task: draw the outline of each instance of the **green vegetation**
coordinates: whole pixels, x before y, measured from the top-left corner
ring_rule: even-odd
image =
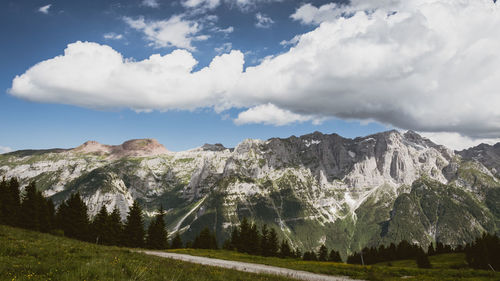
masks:
[[[383,263],[370,266],[353,265],[349,264],[334,262],[305,261],[294,258],[289,258],[285,259],[274,257],[266,257],[250,255],[233,251],[221,250],[181,249],[175,250],[168,250],[169,252],[229,260],[262,264],[312,272],[323,274],[341,276],[348,276],[355,278],[370,280],[399,280],[403,277],[407,280],[496,280],[500,278],[500,273],[496,273],[491,271],[475,270],[464,267],[465,259],[465,254],[446,254],[428,257],[433,269],[418,269],[415,260],[397,261]]]
[[[205,266],[163,258],[151,256],[133,252],[125,248],[111,247],[92,244],[61,237],[25,230],[0,225],[0,280],[58,280],[62,281],[85,280],[183,280],[209,281],[216,280],[257,280],[266,281],[270,280],[287,281],[294,280],[283,277],[246,273],[233,270]]]

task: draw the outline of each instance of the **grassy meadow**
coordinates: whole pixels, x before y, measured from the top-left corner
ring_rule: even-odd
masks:
[[[268,275],[246,273],[233,270],[205,266],[135,253],[126,248],[101,246],[57,236],[24,230],[0,225],[0,280],[55,280],[59,281],[90,280],[158,280],[180,281],[189,280],[203,281],[222,280],[258,280],[265,281],[272,280],[289,281],[294,279]]]
[[[500,280],[500,274],[490,271],[474,270],[467,267],[464,254],[445,254],[428,257],[433,267],[432,269],[418,269],[415,260],[408,260],[394,261],[389,264],[384,263],[368,266],[353,265],[342,263],[327,262],[305,261],[298,259],[285,259],[270,257],[254,256],[231,251],[219,250],[183,249],[169,250],[171,252],[230,260],[263,264],[330,275],[334,275],[349,276],[353,278],[371,280],[475,280]]]

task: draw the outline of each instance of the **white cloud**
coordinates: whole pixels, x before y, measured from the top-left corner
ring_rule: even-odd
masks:
[[[214,27],[213,30],[215,32],[219,32],[227,34],[232,33],[234,31],[234,27],[233,26],[229,26],[229,27],[222,29],[224,28]]]
[[[187,50],[176,50],[169,54],[163,56],[156,54],[142,61],[135,61],[123,58],[122,55],[108,46],[86,42],[77,42],[68,45],[63,55],[38,63],[23,74],[14,79],[10,94],[28,100],[53,103],[73,104],[85,107],[102,109],[127,107],[139,111],[179,109],[190,110],[202,107],[220,106],[225,100],[224,91],[232,87],[242,72],[243,64],[243,53],[236,51],[215,57],[209,65],[196,72],[192,71],[197,62]]]
[[[263,28],[269,28],[274,22],[271,18],[261,13],[257,13],[255,16],[257,21],[255,24],[256,27]]]
[[[142,17],[134,19],[125,16],[124,21],[132,28],[138,30],[144,33],[146,37],[146,39],[150,41],[152,45],[158,48],[165,47],[173,47],[184,48],[190,50],[196,49],[192,45],[192,41],[200,41],[210,38],[206,35],[198,35],[202,28],[201,25],[194,21],[183,19],[182,15],[173,15],[167,20],[151,21],[147,21]]]
[[[44,14],[48,14],[49,12],[49,10],[52,5],[53,4],[50,4],[43,6],[38,9],[38,11]]]
[[[438,144],[444,145],[450,148],[457,150],[461,150],[469,148],[484,143],[492,145],[500,142],[500,138],[474,138],[463,136],[458,133],[448,133],[446,132],[430,133],[422,132],[421,135],[429,139]]]
[[[220,0],[185,0],[180,3],[185,7],[188,8],[203,10],[212,10],[216,8],[221,4]]]
[[[316,118],[313,116],[307,116],[294,113],[288,110],[284,110],[279,108],[272,104],[268,103],[269,104],[265,104],[253,107],[243,112],[239,113],[238,117],[233,122],[238,125],[247,124],[258,124],[275,125],[280,126],[287,125],[292,123],[301,122],[312,121],[315,123],[320,123],[321,119]]]
[[[334,117],[352,120],[372,120],[400,128],[423,132],[455,132],[473,139],[500,138],[500,55],[500,7],[489,0],[427,0],[383,1],[353,0],[352,5],[339,7],[339,17],[325,19],[311,32],[298,36],[293,47],[283,53],[266,59],[261,63],[242,72],[243,55],[236,51],[215,58],[213,63],[203,71],[191,73],[196,61],[188,51],[175,51],[165,56],[154,55],[148,60],[137,62],[123,59],[120,54],[108,47],[90,43],[70,44],[63,55],[40,63],[14,79],[10,93],[29,100],[72,104],[89,107],[129,107],[135,109],[191,109],[212,106],[218,110],[232,107],[261,109],[270,104],[283,111],[303,116]],[[157,40],[160,27],[156,29],[143,20],[130,21],[137,29],[142,30],[154,41],[169,42],[174,40]],[[164,43],[189,49],[191,40],[175,40],[183,43]],[[255,114],[243,114],[247,124]],[[188,36],[197,36],[198,27]]]
[[[157,0],[143,0],[142,3],[143,6],[152,7],[150,8],[155,8],[159,7],[159,4]]]
[[[259,104],[272,103],[278,107],[297,113],[331,116],[346,119],[371,119],[397,127],[418,131],[443,132],[459,132],[466,136],[487,138],[500,136],[500,59],[497,52],[500,48],[500,8],[489,0],[409,0],[367,12],[359,11],[348,17],[339,17],[321,23],[314,31],[301,35],[296,45],[287,52],[264,61],[258,66],[248,68],[233,93],[243,105],[249,102]]]
[[[317,24],[327,20],[331,20],[336,18],[341,15],[342,11],[336,3],[331,3],[323,5],[318,8],[309,3],[307,3],[298,8],[295,13],[290,16],[293,20],[300,21],[304,24]]]
[[[103,38],[110,40],[118,40],[123,39],[123,35],[122,34],[118,34],[111,32],[109,33],[105,33],[103,36]]]
[[[221,46],[217,47],[214,49],[216,53],[220,54],[225,53],[229,53],[232,49],[232,43],[228,42],[224,43]]]
[[[0,146],[0,154],[11,152],[13,150],[9,147],[5,146]]]

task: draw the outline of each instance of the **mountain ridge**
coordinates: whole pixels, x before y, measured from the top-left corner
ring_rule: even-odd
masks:
[[[364,246],[390,243],[402,238],[425,245],[438,241],[457,246],[484,231],[496,232],[500,225],[500,181],[497,171],[500,155],[494,146],[483,146],[461,151],[454,151],[410,131],[403,133],[394,130],[352,139],[318,132],[296,137],[261,140],[246,139],[234,148],[226,148],[220,144],[207,144],[191,150],[176,152],[168,151],[154,140],[137,140],[117,146],[108,146],[93,142],[70,150],[38,152],[31,154],[16,152],[0,155],[0,176],[18,177],[24,186],[31,180],[37,180],[39,189],[59,203],[74,192],[79,192],[89,207],[89,212],[92,216],[104,205],[110,210],[117,206],[124,217],[133,200],[139,200],[144,207],[146,216],[152,215],[161,204],[167,209],[166,220],[170,231],[180,231],[186,239],[192,238],[203,227],[210,226],[223,240],[244,215],[259,223],[266,223],[278,229],[280,237],[288,239],[293,246],[305,249],[316,247],[323,243],[340,250],[345,255]],[[431,207],[442,214],[438,219],[425,211]],[[465,216],[471,224],[461,224],[455,220]],[[420,217],[418,224],[407,210],[411,210]]]

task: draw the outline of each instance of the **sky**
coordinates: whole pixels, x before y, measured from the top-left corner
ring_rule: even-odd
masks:
[[[492,144],[500,141],[500,12],[496,2],[489,0],[361,0],[339,1],[247,0],[141,0],[119,1],[96,0],[80,1],[25,1],[3,0],[0,6],[0,153],[21,149],[75,147],[90,139],[107,144],[118,144],[133,138],[154,138],[173,151],[187,150],[208,143],[220,143],[232,148],[246,138],[262,139],[303,135],[317,131],[353,138],[391,129],[416,131],[436,142],[458,150],[484,142]]]

